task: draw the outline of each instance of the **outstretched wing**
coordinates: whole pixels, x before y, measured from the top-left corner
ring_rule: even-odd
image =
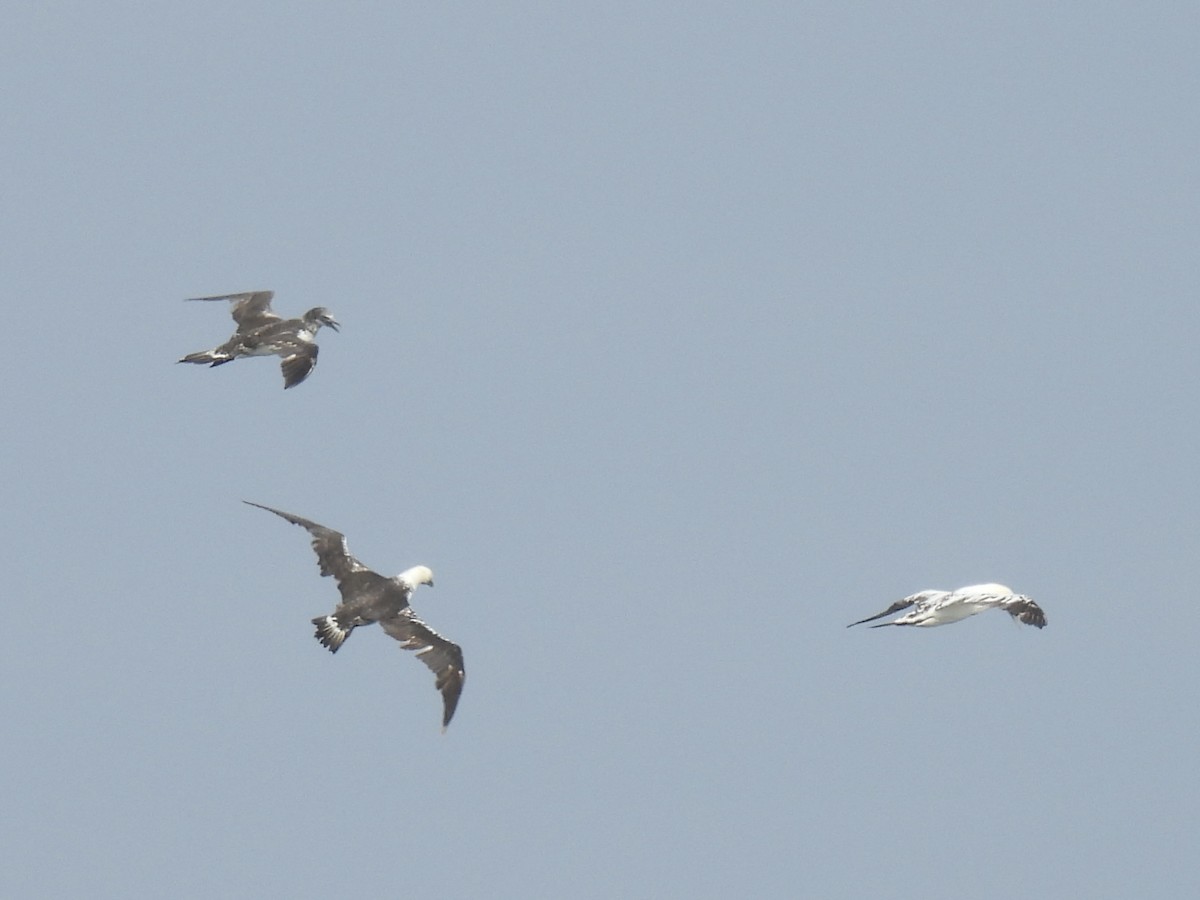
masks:
[[[1022,595],[1017,595],[1000,606],[1015,619],[1025,624],[1032,625],[1040,629],[1046,626],[1047,621],[1043,610],[1033,601]]]
[[[238,326],[237,333],[243,333],[277,321],[281,321],[281,317],[270,309],[270,303],[273,297],[273,291],[255,291],[233,294],[193,298],[188,298],[189,301],[216,301],[227,300],[232,303],[231,314]]]
[[[306,379],[316,365],[319,351],[319,347],[314,343],[299,343],[291,354],[284,357],[281,363],[281,370],[285,381],[284,388],[287,389],[299,384]]]
[[[913,606],[919,595],[914,595],[903,599],[894,603],[885,610],[879,613],[853,623],[846,627],[850,627],[879,619]]]
[[[443,638],[406,608],[400,611],[394,616],[380,620],[379,624],[387,634],[401,642],[403,649],[416,651],[418,658],[436,675],[436,689],[442,693],[444,706],[443,730],[447,727],[454,714],[465,680],[465,673],[462,650],[459,646]]]
[[[306,529],[313,535],[312,546],[317,555],[321,576],[334,576],[339,583],[355,572],[369,570],[349,552],[344,535],[338,532],[301,517],[276,509],[249,501],[242,501],[247,504],[271,512],[292,523]]]

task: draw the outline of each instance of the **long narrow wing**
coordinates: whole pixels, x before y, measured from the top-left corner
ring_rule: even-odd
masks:
[[[1022,595],[1017,595],[1000,606],[1015,619],[1025,624],[1032,625],[1038,628],[1044,628],[1047,622],[1044,612],[1035,602]]]
[[[402,643],[403,649],[416,651],[418,658],[436,675],[436,689],[442,693],[444,706],[443,731],[454,714],[465,680],[465,671],[462,651],[459,646],[445,639],[413,614],[410,609],[404,609],[392,617],[380,620],[379,624],[386,633]]]
[[[917,601],[915,595],[903,599],[894,603],[885,610],[879,613],[853,623],[846,627],[850,627],[879,619],[908,608],[912,606]]]
[[[273,291],[255,291],[232,294],[193,298],[188,298],[188,301],[216,301],[227,300],[232,303],[231,314],[238,326],[237,333],[243,333],[273,322],[281,321],[281,317],[271,310],[270,304],[273,297]]]
[[[334,576],[339,583],[355,572],[369,570],[349,552],[344,535],[338,532],[301,517],[276,509],[249,501],[242,501],[247,504],[273,513],[291,523],[305,528],[313,535],[312,546],[317,555],[321,576]]]

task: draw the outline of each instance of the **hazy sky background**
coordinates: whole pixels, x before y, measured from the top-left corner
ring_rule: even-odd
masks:
[[[1200,896],[1195,566],[1200,532],[1197,462],[1200,14],[1195,4],[717,3],[9,3],[0,30],[0,258],[8,301],[3,400],[4,651],[0,655],[0,895],[7,897],[664,897],[1114,898]],[[333,610],[337,589],[319,575],[304,532],[240,500],[279,506],[345,532],[356,555],[386,574],[425,562],[438,586],[417,592],[416,612],[465,649],[468,683],[447,735],[430,673],[377,629],[361,630],[334,658],[312,638],[311,617]],[[172,364],[233,330],[224,304],[182,304],[183,297],[264,288],[285,315],[326,304],[344,325],[321,333],[322,361],[308,382],[284,393],[276,360],[246,360],[213,370]],[[844,628],[908,593],[992,580],[1035,597],[1050,620],[1040,633],[993,612],[940,630]]]

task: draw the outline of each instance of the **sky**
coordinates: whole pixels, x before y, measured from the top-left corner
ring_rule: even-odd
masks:
[[[0,248],[9,334],[3,360],[3,606],[8,635],[0,659],[0,895],[25,898],[630,897],[1126,898],[1200,896],[1195,577],[1198,546],[1200,130],[1195,4],[724,3],[92,3],[9,0],[0,32]],[[426,563],[437,578],[413,597],[416,613],[465,650],[467,685],[447,733],[430,673],[377,628],[359,630],[335,657],[313,640],[311,621],[338,601],[299,529],[241,500],[282,508],[344,532],[356,556],[386,575]],[[267,288],[284,316],[327,305],[343,325],[320,333],[321,362],[306,383],[284,393],[276,359],[246,359],[212,370],[173,362],[230,336],[228,308],[184,298]],[[1040,603],[1050,622],[1041,632],[993,612],[936,630],[844,628],[914,591],[1001,581]]]

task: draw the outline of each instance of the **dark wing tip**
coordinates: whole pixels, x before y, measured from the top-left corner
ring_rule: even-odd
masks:
[[[1008,610],[1010,614],[1021,623],[1034,626],[1040,629],[1046,627],[1047,621],[1044,611],[1033,601],[1028,600],[1012,605]]]
[[[456,710],[465,680],[465,673],[461,669],[455,671],[451,677],[438,679],[438,689],[443,695],[444,713],[441,731],[445,732]]]
[[[267,506],[250,501],[242,500],[246,504],[271,512],[289,522],[304,528],[315,535],[331,533],[333,531],[300,516]]]
[[[435,673],[435,687],[443,697],[443,715],[442,728],[443,734],[454,716],[465,682],[465,668],[463,664],[461,648],[452,642],[447,641],[423,623],[419,623],[428,633],[424,636],[413,635],[402,645],[404,649],[415,649],[420,660]]]
[[[873,621],[903,610],[913,605],[913,601],[907,598],[891,604],[887,609],[879,613],[850,624],[847,628]]]
[[[1046,627],[1047,621],[1043,611],[1036,607],[1032,608],[1021,615],[1020,620],[1026,624],[1032,625],[1040,629]]]

